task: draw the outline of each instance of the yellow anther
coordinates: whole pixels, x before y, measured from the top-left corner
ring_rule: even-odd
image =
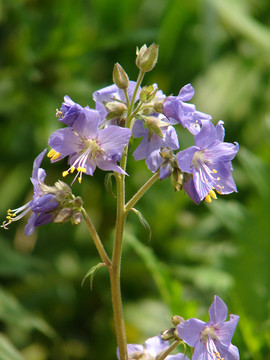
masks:
[[[8,220],[11,220],[13,218],[10,216],[6,216],[7,221]]]
[[[209,191],[209,195],[212,197],[210,198],[217,199],[217,197],[215,192],[213,189]]]
[[[73,166],[71,166],[70,171],[72,174],[75,170],[75,167]]]
[[[62,155],[58,152],[56,152],[51,158],[51,160],[57,160],[55,159],[59,158],[60,155]]]
[[[54,149],[51,149],[47,155],[47,157],[51,158],[51,160],[55,160],[61,155],[58,151],[57,153]]]
[[[78,167],[77,170],[78,172],[82,172],[85,173],[87,171],[86,168],[80,167]]]
[[[210,203],[212,202],[212,200],[210,196],[211,195],[207,195],[204,200],[205,202]]]
[[[211,171],[215,174],[218,172],[216,171],[218,170],[214,169]]]
[[[81,185],[82,179],[81,177],[78,177],[78,181]]]
[[[215,180],[219,181],[220,179],[220,177],[216,177],[218,178]]]
[[[62,174],[63,177],[66,177],[69,173],[69,171],[63,171]]]

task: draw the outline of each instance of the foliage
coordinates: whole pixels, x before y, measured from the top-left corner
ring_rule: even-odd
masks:
[[[131,79],[135,75],[133,62],[135,46],[154,41],[160,45],[159,63],[147,79],[156,81],[166,94],[177,93],[184,84],[191,82],[196,91],[194,103],[200,110],[213,115],[215,124],[221,118],[227,126],[226,141],[237,140],[240,145],[238,160],[234,164],[239,194],[197,208],[187,196],[172,191],[167,180],[155,185],[136,206],[151,228],[152,238],[134,215],[129,216],[122,268],[123,296],[126,303],[127,334],[129,343],[138,343],[168,325],[168,316],[177,313],[186,318],[205,313],[214,294],[218,293],[226,302],[231,313],[240,315],[239,329],[234,342],[238,346],[242,359],[265,359],[270,352],[269,303],[270,251],[269,208],[270,154],[269,150],[270,132],[269,102],[270,88],[269,65],[270,59],[269,2],[265,0],[212,0],[204,1],[156,0],[154,6],[151,0],[100,0],[68,2],[64,1],[4,0],[0,15],[1,46],[0,71],[0,128],[2,160],[0,165],[1,183],[1,219],[9,207],[15,207],[31,198],[31,185],[29,181],[33,159],[46,146],[46,139],[58,126],[54,112],[61,104],[63,93],[84,105],[90,104],[92,91],[111,83],[112,64],[117,61],[124,66]],[[69,225],[49,225],[28,239],[23,234],[24,224],[17,224],[9,232],[0,232],[0,332],[0,359],[79,359],[96,358],[112,359],[115,353],[108,277],[103,269],[96,273],[92,291],[86,283],[81,288],[81,282],[87,271],[99,262],[94,246],[89,242],[85,224],[74,229]],[[104,197],[104,176],[98,170],[96,177],[76,186],[76,193],[87,199],[85,204],[107,248],[111,247],[115,199],[107,193]],[[127,198],[149,177],[143,164],[132,161],[127,165],[136,175],[128,181]],[[46,167],[48,183],[54,183],[58,173],[64,171],[63,164]],[[183,147],[192,140],[179,135]]]

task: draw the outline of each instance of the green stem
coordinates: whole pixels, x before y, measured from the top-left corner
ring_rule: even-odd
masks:
[[[127,348],[126,335],[123,315],[121,294],[120,281],[121,260],[123,235],[126,215],[125,212],[125,174],[116,174],[117,190],[117,210],[116,225],[115,236],[112,260],[110,271],[111,289],[113,310],[114,316],[114,320],[117,342],[119,350],[120,360],[127,360]]]
[[[127,123],[126,127],[129,127],[130,129],[130,123],[132,119],[132,114],[135,101],[136,97],[139,87],[142,82],[145,72],[144,72],[141,70],[140,70],[137,81],[136,86],[134,90],[134,91],[127,114]]]
[[[140,188],[134,196],[130,199],[126,205],[125,209],[126,213],[131,209],[144,194],[155,182],[159,177],[158,171]]]
[[[181,340],[175,340],[166,350],[157,357],[157,360],[164,360],[178,345],[179,344],[181,343]]]
[[[83,208],[82,207],[82,212],[87,226],[89,230],[95,245],[98,251],[101,258],[108,268],[110,269],[111,265],[111,262],[105,250],[97,232],[94,226],[85,209]]]

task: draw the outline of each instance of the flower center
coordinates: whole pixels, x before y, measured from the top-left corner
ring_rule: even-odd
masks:
[[[212,358],[214,360],[224,360],[217,349],[215,342],[215,340],[218,340],[218,336],[217,336],[215,327],[213,326],[209,327],[205,327],[201,334],[200,339],[206,346],[207,351]]]
[[[193,156],[192,163],[193,166],[197,169],[201,167],[203,162],[204,164],[206,161],[206,159],[204,155],[204,153],[201,149],[201,151],[196,151]]]
[[[85,146],[83,150],[83,153],[89,153],[89,157],[90,156],[95,159],[98,157],[100,157],[102,155],[103,151],[99,144],[98,145],[97,139],[86,139],[84,142]]]

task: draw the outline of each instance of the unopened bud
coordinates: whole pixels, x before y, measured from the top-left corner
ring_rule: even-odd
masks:
[[[65,208],[61,210],[57,215],[54,220],[54,222],[59,223],[65,223],[70,220],[71,216],[72,218],[73,210],[70,208]]]
[[[139,96],[142,103],[147,103],[153,100],[158,90],[157,88],[155,89],[156,88],[152,85],[145,87],[141,90],[141,91]]]
[[[171,328],[169,329],[168,329],[162,332],[161,334],[161,338],[164,340],[170,340],[175,339],[175,328]]]
[[[158,55],[158,45],[157,45],[153,43],[148,49],[146,45],[143,45],[139,51],[138,48],[136,54],[137,52],[136,64],[138,68],[144,72],[148,72],[152,70],[156,64],[157,63]]]
[[[181,170],[177,168],[175,168],[171,175],[171,182],[174,189],[176,191],[182,190],[183,186],[183,174]]]
[[[83,204],[83,201],[81,197],[79,196],[75,198],[74,201],[74,206],[77,208],[81,208]]]
[[[159,125],[159,121],[156,117],[152,116],[147,116],[149,117],[144,117],[145,121],[145,123],[149,131],[149,135],[150,135],[154,132],[156,134],[160,137],[163,138],[163,134],[161,129]]]
[[[113,72],[113,81],[117,86],[120,89],[126,90],[128,88],[129,84],[129,79],[127,74],[123,68],[119,63],[117,63],[114,65]]]
[[[106,119],[109,120],[116,118],[122,118],[125,113],[126,113],[127,109],[126,105],[122,103],[117,101],[112,101],[114,102],[109,102],[105,103],[106,110],[108,111],[108,115],[107,115]]]
[[[71,219],[72,224],[76,225],[80,224],[83,219],[83,217],[81,213],[82,212],[77,211],[79,212],[76,212],[74,213],[72,218]]]
[[[174,315],[171,320],[172,320],[172,323],[176,326],[183,322],[184,321],[185,321],[183,317],[176,315]]]
[[[157,100],[154,104],[153,106],[155,111],[159,113],[162,113],[163,111],[163,106],[164,100]]]

